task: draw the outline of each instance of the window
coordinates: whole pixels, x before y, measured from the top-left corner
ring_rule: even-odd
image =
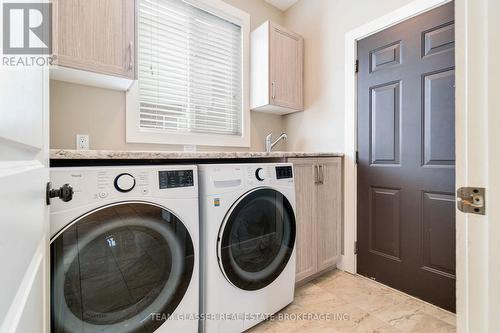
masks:
[[[137,80],[127,94],[127,141],[132,142],[234,146],[249,146],[248,69],[249,15],[219,0],[139,0],[137,19]]]

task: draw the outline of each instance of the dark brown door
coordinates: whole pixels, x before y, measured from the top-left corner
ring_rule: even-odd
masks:
[[[454,64],[454,16],[453,3],[449,3],[361,40],[358,44],[359,71],[358,76],[358,148],[359,152],[358,183],[358,272],[366,276],[449,310],[455,311],[455,203]]]

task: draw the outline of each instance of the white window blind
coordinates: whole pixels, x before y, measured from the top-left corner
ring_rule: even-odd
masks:
[[[138,51],[139,117],[141,130],[162,131],[176,133],[198,133],[232,135],[242,135],[242,38],[241,27],[224,19],[179,0],[139,0],[138,31]]]

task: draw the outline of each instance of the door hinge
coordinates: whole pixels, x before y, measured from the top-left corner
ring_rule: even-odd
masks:
[[[355,153],[355,164],[358,165],[359,163],[359,153],[357,150]]]
[[[356,240],[354,243],[354,254],[358,254],[358,243]]]
[[[355,73],[358,73],[359,71],[359,60],[356,60],[355,63]]]
[[[457,190],[457,205],[459,210],[465,213],[470,213],[482,215],[485,215],[485,188],[473,187],[462,187]]]

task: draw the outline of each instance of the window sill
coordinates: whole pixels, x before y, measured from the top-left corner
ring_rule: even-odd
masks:
[[[249,135],[245,136],[216,135],[212,134],[169,133],[153,131],[141,130],[137,129],[133,130],[127,128],[127,132],[126,139],[127,143],[138,143],[161,144],[186,145],[207,146],[236,147],[250,147],[250,140]]]

